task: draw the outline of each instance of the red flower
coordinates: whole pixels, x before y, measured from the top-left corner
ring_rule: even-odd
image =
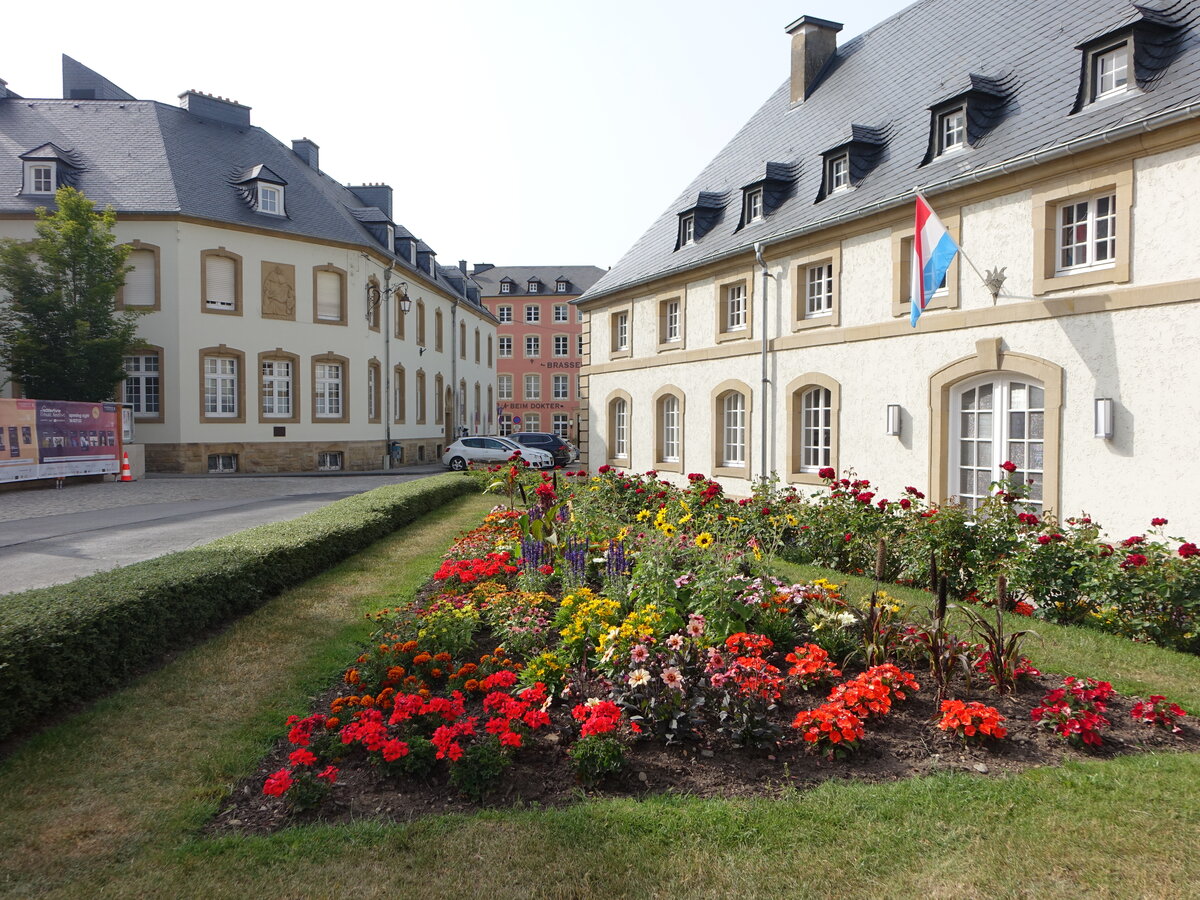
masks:
[[[1178,550],[1179,555],[1183,558],[1189,558],[1200,554],[1200,550],[1194,542],[1182,543]]]
[[[1148,564],[1148,558],[1142,554],[1132,553],[1127,555],[1125,561],[1121,564],[1121,568],[1141,567]]]
[[[538,570],[541,574],[548,576],[554,574],[554,569],[553,565],[545,564],[540,566]]]
[[[310,751],[302,747],[294,751],[289,755],[289,759],[293,766],[309,766],[317,763],[317,757]]]
[[[1013,612],[1019,615],[1026,616],[1032,616],[1034,609],[1032,605],[1025,601],[1018,601],[1013,608]]]
[[[844,542],[850,542],[853,538],[853,533],[848,532],[844,534]]]
[[[1017,468],[1016,464],[1011,461],[1006,461],[1001,464],[1000,468],[1009,473],[1015,472]]]
[[[613,469],[611,466],[606,464],[599,467],[597,472],[600,474],[605,474]]]
[[[321,772],[316,775],[316,778],[327,781],[330,785],[335,784],[338,770],[334,765],[329,765]]]
[[[1143,543],[1145,540],[1145,536],[1132,536],[1120,542],[1123,547],[1129,547]]]
[[[899,502],[900,507],[906,510],[911,507],[911,501],[907,498],[902,498]]]
[[[263,789],[263,793],[267,795],[276,796],[281,796],[289,790],[293,783],[289,769],[281,769],[267,777]]]
[[[855,498],[857,501],[865,505],[870,503],[874,497],[874,493],[869,491],[864,491],[857,494]]]
[[[830,467],[824,467],[819,470],[818,475],[821,479],[834,479],[836,476],[836,472],[834,468]]]
[[[1156,517],[1151,520],[1151,525],[1156,527],[1159,526],[1164,526],[1168,524],[1168,520],[1166,518]]]

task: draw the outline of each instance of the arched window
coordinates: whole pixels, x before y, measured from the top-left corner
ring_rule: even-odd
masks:
[[[720,400],[721,420],[721,443],[720,466],[725,467],[741,467],[746,465],[746,406],[744,394],[732,390],[723,395]]]
[[[627,396],[616,396],[610,402],[608,408],[609,441],[609,458],[628,464],[629,455],[630,401]]]
[[[830,389],[822,387],[813,387],[803,392],[801,397],[800,472],[815,472],[831,465],[832,430],[831,410],[832,402]]]
[[[680,397],[666,388],[655,401],[656,417],[656,444],[655,463],[658,467],[669,470],[680,470],[682,447],[682,405]]]
[[[1000,467],[1005,461],[1012,461],[1017,469],[1007,477],[1028,487],[1029,498],[1024,504],[1040,512],[1044,498],[1046,404],[1044,387],[1039,382],[1024,376],[1010,376],[997,373],[971,379],[955,387],[952,393],[951,440],[951,482],[948,489],[968,508],[975,509],[988,497],[990,484],[1007,475]]]

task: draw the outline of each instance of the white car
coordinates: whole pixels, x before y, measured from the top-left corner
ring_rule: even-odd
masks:
[[[508,461],[515,452],[528,462],[531,467],[542,469],[554,468],[553,455],[545,451],[523,446],[505,437],[489,436],[467,436],[459,439],[448,447],[442,457],[443,464],[453,471],[462,471],[472,462],[490,465]]]

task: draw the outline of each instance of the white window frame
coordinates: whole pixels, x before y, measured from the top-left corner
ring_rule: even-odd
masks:
[[[627,400],[619,397],[612,402],[611,406],[613,446],[611,450],[611,458],[628,459],[629,450],[628,433],[629,413]]]
[[[584,354],[584,337],[582,333],[581,333],[576,336],[577,338],[577,356],[582,358]]]
[[[537,335],[527,335],[524,342],[525,350],[525,358],[540,358],[540,337]]]
[[[26,189],[23,193],[43,195],[54,195],[56,188],[57,162],[42,160],[35,160],[25,162],[25,181]]]
[[[570,399],[570,378],[569,374],[554,374],[552,377],[552,400],[566,400]]]
[[[1058,205],[1055,211],[1055,275],[1061,275],[1115,267],[1117,247],[1116,240],[1117,219],[1116,192],[1110,189],[1094,194],[1073,198]],[[1072,253],[1074,261],[1082,253],[1084,261],[1065,263],[1065,254]],[[1075,232],[1069,236],[1072,242],[1067,244],[1069,230]],[[1099,251],[1103,252],[1104,258],[1098,261]]]
[[[553,338],[553,356],[556,357],[564,358],[569,356],[569,335],[555,335]]]
[[[747,289],[745,283],[739,282],[725,286],[725,314],[724,331],[729,332],[746,330],[748,326],[748,318]]]
[[[541,432],[541,420],[540,413],[527,413],[524,417],[521,430],[528,432]]]
[[[831,261],[805,267],[805,319],[833,315],[833,266]]]
[[[680,224],[680,246],[687,246],[695,243],[695,218],[694,213],[681,217]]]
[[[512,285],[511,282],[500,282],[500,294],[507,294],[511,293],[511,289]]]
[[[367,374],[367,390],[368,396],[367,400],[368,418],[372,420],[378,418],[377,397],[378,383],[376,366],[368,364]]]
[[[344,459],[342,451],[319,451],[317,455],[317,471],[341,471],[344,467]]]
[[[214,473],[237,472],[238,468],[238,458],[237,454],[209,454],[207,461],[207,472]]]
[[[541,376],[537,374],[525,374],[523,378],[523,400],[528,401],[541,401]]]
[[[257,187],[257,210],[262,213],[280,216],[284,216],[284,188],[279,185],[258,182]]]
[[[513,354],[513,337],[501,334],[498,338],[498,358],[503,359],[512,358]]]
[[[568,282],[564,280],[560,280],[556,282],[556,293],[567,293],[569,288]]]
[[[238,361],[235,357],[205,356],[204,361],[204,378],[205,418],[235,418],[239,415],[238,404]]]
[[[1034,495],[1021,505],[1031,510],[1040,511],[1045,501],[1046,428],[1045,389],[1042,383],[1028,376],[993,373],[962,382],[951,390],[949,474],[948,496],[955,496],[970,509],[975,509],[986,496],[987,486],[1003,477],[1022,483],[1032,476],[1035,480]],[[991,409],[981,409],[978,392],[985,386],[991,388]],[[974,473],[971,492],[963,491],[963,473],[968,468]],[[970,392],[975,392],[974,409],[963,411],[963,398]],[[999,468],[1006,459],[1017,463],[1017,470],[1010,475]],[[1014,387],[1028,392],[1023,404],[1014,401]],[[990,414],[987,440],[984,435],[980,416]],[[1041,466],[1031,465],[1036,447],[1041,454]],[[1041,406],[1031,405],[1034,390],[1041,393]],[[1040,430],[1040,437],[1032,437],[1033,430]],[[991,455],[985,460],[980,459],[985,452]],[[1036,428],[1038,415],[1040,414],[1040,429]]]
[[[314,418],[341,418],[343,414],[343,375],[341,363],[324,362],[315,364],[314,379]]]
[[[501,401],[511,401],[513,398],[513,375],[508,373],[498,374],[497,383],[497,399]]]
[[[746,190],[744,202],[744,220],[747,224],[764,219],[764,209],[763,200],[764,194],[762,186]]]
[[[551,431],[563,440],[567,440],[570,433],[570,419],[568,414],[562,413],[556,413],[552,415],[552,424]]]
[[[664,312],[664,330],[663,343],[670,343],[678,342],[682,339],[681,324],[681,301],[677,299],[666,301]]]
[[[680,459],[680,430],[679,399],[674,395],[667,395],[662,398],[660,408],[662,436],[662,455],[661,462],[670,463],[678,463]]]
[[[527,282],[527,292],[530,294],[536,294],[540,293],[540,283],[534,280],[530,280],[532,281]]]
[[[293,404],[294,392],[293,387],[294,367],[292,361],[280,359],[266,359],[261,362],[262,394],[260,399],[263,418],[291,418],[293,414]]]
[[[722,426],[722,444],[721,467],[737,468],[746,466],[746,398],[740,391],[729,391],[721,400]]]
[[[826,179],[827,195],[851,188],[850,175],[850,166],[849,151],[828,158],[826,165]]]
[[[806,473],[815,473],[831,465],[832,453],[832,393],[828,388],[817,386],[805,389],[801,398],[800,471]]]
[[[540,304],[526,304],[524,308],[524,322],[527,324],[540,324]]]
[[[497,306],[497,319],[502,324],[511,324],[513,321],[513,307],[510,303]]]
[[[613,343],[613,349],[617,352],[621,352],[629,350],[629,311],[623,311],[615,314],[614,320]]]
[[[939,114],[937,119],[938,135],[938,155],[943,155],[965,149],[967,144],[966,117],[966,106],[962,105]]]
[[[123,395],[125,404],[132,406],[135,415],[148,416],[157,416],[161,414],[161,370],[159,353],[135,354],[124,357],[123,365],[125,373]]]
[[[1094,102],[1126,93],[1130,87],[1130,75],[1131,65],[1129,40],[1094,51],[1091,55],[1089,65],[1091,102]]]
[[[553,323],[565,323],[569,322],[569,307],[565,304],[555,304],[553,308]]]

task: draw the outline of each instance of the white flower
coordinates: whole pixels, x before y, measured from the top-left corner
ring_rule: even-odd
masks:
[[[678,668],[672,666],[664,670],[660,677],[665,684],[682,692],[684,688],[684,682]]]
[[[633,671],[629,674],[629,685],[632,687],[640,687],[650,682],[651,676],[649,672],[644,668],[640,668]]]
[[[843,612],[837,616],[837,620],[838,624],[845,628],[845,627],[849,627],[855,624],[857,620],[853,614],[848,612]]]
[[[678,651],[684,646],[684,639],[682,635],[674,634],[666,639],[667,648],[673,651]]]
[[[585,704],[586,707],[591,708],[596,706],[600,704],[601,700],[595,697],[590,697]]]
[[[632,662],[639,663],[644,662],[649,656],[649,651],[644,645],[639,643],[634,645],[630,652],[630,658]]]

